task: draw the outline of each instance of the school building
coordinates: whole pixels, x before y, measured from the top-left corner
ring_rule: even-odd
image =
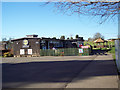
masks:
[[[38,35],[26,35],[26,37],[15,39],[12,40],[13,43],[12,48],[13,46],[13,51],[14,57],[22,57],[31,56],[29,57],[34,56],[40,56],[40,49],[51,49],[56,48],[54,49],[65,48],[77,48],[82,44],[84,40],[83,41],[83,37],[79,37],[75,39],[66,40],[53,38],[47,38],[43,37],[39,38]]]

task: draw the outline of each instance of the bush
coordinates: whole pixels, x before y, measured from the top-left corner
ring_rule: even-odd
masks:
[[[116,59],[115,54],[115,47],[112,47],[110,51],[108,52],[111,53],[113,54],[113,59]]]
[[[114,54],[115,52],[115,47],[112,47],[110,51],[108,52]]]
[[[13,54],[9,53],[11,52],[7,52],[3,54],[3,57],[13,57]]]

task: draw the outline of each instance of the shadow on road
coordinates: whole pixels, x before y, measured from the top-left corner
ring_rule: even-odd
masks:
[[[92,54],[95,55],[108,55],[106,53],[111,50],[104,50],[98,49],[96,50],[92,50]]]
[[[6,63],[2,65],[2,76],[3,88],[6,83],[14,83],[21,82],[38,83],[48,83],[53,82],[57,83],[57,82],[61,83],[65,82],[68,83],[81,72],[85,70],[86,68],[90,63],[90,62],[94,62],[95,65],[91,68],[94,68],[90,71],[87,71],[85,75],[78,78],[78,80],[81,80],[96,76],[106,76],[117,75],[116,70],[115,68],[111,68],[114,64],[113,60],[75,60],[71,61],[56,61],[38,62],[21,63],[15,64],[8,64]],[[19,83],[18,86],[20,87]]]

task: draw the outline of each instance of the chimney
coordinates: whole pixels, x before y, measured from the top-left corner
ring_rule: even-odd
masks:
[[[37,37],[39,36],[34,34],[32,35],[26,35],[27,37],[32,38]]]

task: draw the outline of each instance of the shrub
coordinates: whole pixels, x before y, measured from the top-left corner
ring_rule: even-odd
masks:
[[[115,47],[112,47],[110,51],[108,52],[112,54],[113,54],[113,59],[116,59],[115,54]]]
[[[7,52],[3,54],[3,57],[12,57],[14,55],[9,52]]]

